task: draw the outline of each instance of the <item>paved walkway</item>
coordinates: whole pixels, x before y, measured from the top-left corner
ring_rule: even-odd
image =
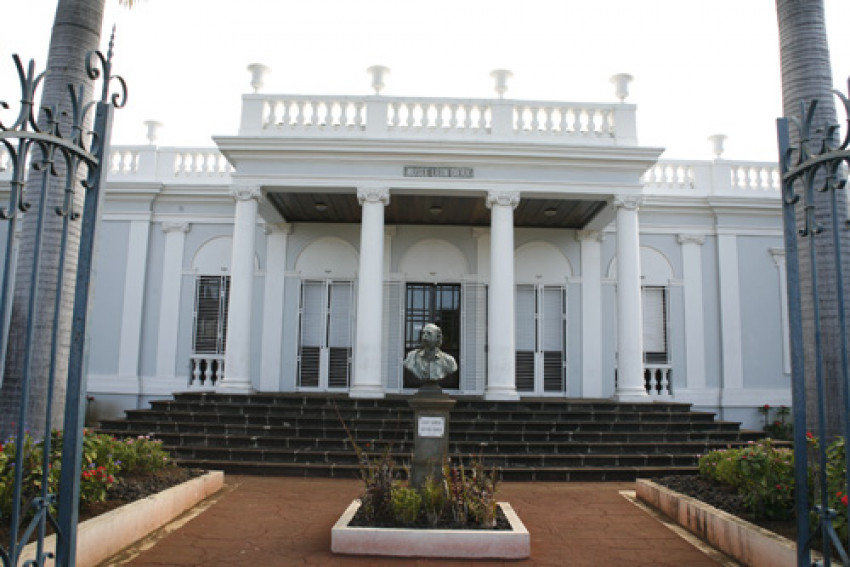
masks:
[[[113,560],[109,565],[156,566],[215,566],[219,565],[306,566],[469,566],[495,565],[574,566],[626,565],[631,566],[701,566],[732,565],[710,549],[703,552],[655,517],[619,493],[633,490],[633,483],[504,483],[500,485],[500,500],[510,502],[531,533],[532,558],[524,561],[462,561],[341,556],[330,553],[330,529],[350,501],[359,495],[362,483],[352,480],[227,476],[225,489],[196,509]]]

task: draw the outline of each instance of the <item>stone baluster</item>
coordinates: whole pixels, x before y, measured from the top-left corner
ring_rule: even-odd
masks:
[[[287,127],[291,126],[292,117],[291,114],[291,103],[288,101],[282,101],[281,103],[283,107],[283,111],[281,121],[282,126]]]

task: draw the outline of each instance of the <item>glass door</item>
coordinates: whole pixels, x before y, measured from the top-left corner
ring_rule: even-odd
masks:
[[[460,367],[460,330],[461,301],[460,284],[443,284],[409,283],[406,289],[405,324],[405,353],[420,347],[420,330],[428,323],[436,324],[442,331],[443,339],[441,350],[454,357]],[[446,378],[441,385],[444,389],[459,389],[460,368],[457,372]],[[419,384],[417,379],[405,368],[403,379],[403,388],[417,388]]]

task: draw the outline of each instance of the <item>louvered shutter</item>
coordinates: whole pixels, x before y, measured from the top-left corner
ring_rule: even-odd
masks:
[[[643,299],[643,336],[645,361],[649,363],[667,363],[666,305],[666,290],[662,287],[644,287],[642,291]]]
[[[299,368],[299,387],[319,387],[319,380],[321,349],[323,342],[323,322],[325,291],[324,283],[316,281],[304,281],[301,288]]]
[[[401,364],[404,356],[404,316],[402,296],[403,284],[393,281],[384,283],[384,309],[383,313],[384,365],[385,387],[386,391],[401,391],[402,368]]]
[[[328,384],[329,388],[347,388],[349,383],[352,337],[352,309],[353,305],[352,292],[353,286],[351,282],[334,282],[329,285],[328,340],[329,355]]]
[[[198,354],[223,354],[225,347],[227,309],[229,294],[229,276],[199,276],[196,281],[193,345],[193,353]]]
[[[230,286],[230,276],[222,276],[221,280],[219,302],[219,314],[218,319],[219,323],[218,338],[218,345],[217,354],[224,354],[226,350],[227,327],[228,319],[229,298]]]
[[[536,292],[535,285],[517,285],[516,289],[515,310],[515,321],[516,331],[515,335],[516,353],[516,386],[518,391],[529,392],[534,390],[534,366],[535,353],[537,349]]]
[[[487,286],[479,283],[463,283],[462,288],[461,313],[461,338],[460,385],[461,392],[468,393],[483,394],[485,388],[486,376],[487,310]]]
[[[539,315],[541,319],[541,337],[540,346],[543,352],[543,388],[545,392],[564,392],[564,355],[565,345],[564,334],[565,306],[564,289],[560,286],[545,286],[542,290],[542,310]]]

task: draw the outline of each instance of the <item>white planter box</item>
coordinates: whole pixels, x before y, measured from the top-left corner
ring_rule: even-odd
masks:
[[[637,497],[643,502],[668,516],[681,526],[729,556],[747,566],[756,567],[796,567],[796,543],[790,540],[695,499],[645,479],[637,479],[636,484]],[[819,554],[812,552],[812,560],[819,558]]]
[[[511,525],[512,530],[471,530],[382,528],[349,527],[348,525],[360,506],[360,501],[355,499],[332,528],[332,552],[342,554],[411,557],[511,559],[522,559],[530,557],[530,534],[509,503],[498,504]]]
[[[148,497],[125,505],[79,524],[77,536],[76,566],[81,567],[95,566],[164,525],[209,496],[221,489],[224,479],[224,473],[220,471],[211,471],[201,476]],[[36,550],[36,543],[31,543],[24,548],[19,562],[23,566],[27,560],[35,560]],[[45,538],[45,550],[55,550],[55,534]],[[49,566],[54,565],[55,561],[51,559],[45,563]]]

